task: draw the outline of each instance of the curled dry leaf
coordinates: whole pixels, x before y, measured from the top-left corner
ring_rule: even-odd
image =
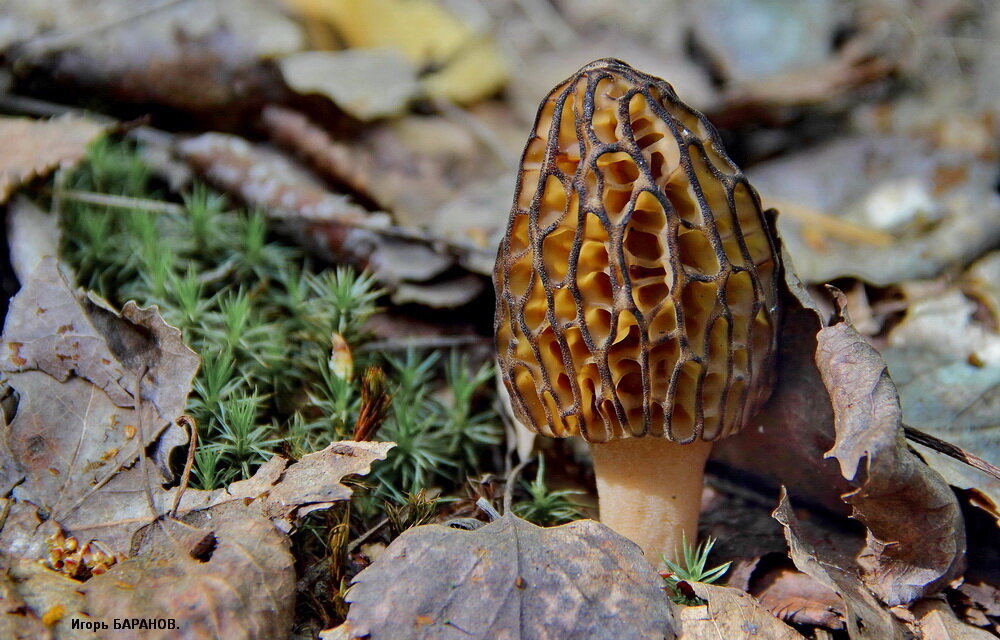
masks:
[[[842,629],[845,616],[845,606],[843,600],[832,589],[806,574],[787,566],[780,566],[755,579],[750,592],[757,597],[763,607],[782,620],[801,625],[818,626],[830,629]]]
[[[181,521],[166,519],[152,524],[138,534],[134,556],[105,573],[90,580],[82,587],[88,611],[95,620],[109,622],[114,619],[137,618],[176,621],[177,629],[155,629],[141,632],[143,638],[224,638],[238,640],[287,638],[291,630],[295,592],[295,576],[289,540],[272,526],[268,519],[235,501],[227,504],[191,513]],[[103,637],[124,639],[137,637],[136,630],[107,630]]]
[[[372,640],[402,640],[440,637],[583,640],[674,639],[672,616],[658,575],[634,544],[599,523],[584,520],[553,528],[540,528],[508,513],[499,520],[473,531],[461,531],[436,524],[412,528],[395,540],[377,561],[357,576],[348,597],[351,604],[347,623],[352,637],[368,637]]]
[[[903,604],[940,589],[960,571],[964,549],[964,525],[954,495],[942,479],[908,450],[903,438],[897,394],[878,353],[845,323],[821,330],[822,325],[804,289],[789,277],[783,298],[785,305],[780,345],[778,380],[773,396],[750,428],[720,445],[720,459],[774,484],[784,483],[793,497],[843,512],[844,503],[852,507],[852,515],[868,526],[868,548],[859,560],[866,585],[888,604]],[[773,451],[784,452],[777,460]]]
[[[73,115],[66,115],[49,120],[35,120],[17,117],[0,117],[0,139],[4,140],[4,152],[0,160],[0,204],[5,203],[17,187],[38,177],[44,176],[57,168],[73,166],[84,157],[89,144],[105,132],[106,126],[85,118]]]
[[[839,462],[841,473],[858,488],[843,497],[867,529],[867,548],[858,559],[865,584],[885,602],[891,605],[905,604],[941,589],[960,573],[964,565],[965,541],[964,521],[954,494],[946,482],[908,449],[903,436],[898,392],[888,374],[884,360],[846,321],[823,329],[818,335],[817,364],[833,403],[837,440],[828,454]]]
[[[773,515],[784,526],[791,557],[797,568],[835,591],[845,602],[847,612],[846,627],[851,640],[901,640],[905,637],[901,626],[894,618],[859,581],[852,559],[843,549],[839,549],[807,529],[794,514],[787,496],[783,491],[778,505]]]
[[[672,607],[679,625],[678,640],[703,640],[711,638],[724,638],[728,640],[749,640],[755,638],[766,638],[770,640],[803,640],[803,636],[770,614],[754,597],[739,589],[691,581],[690,586],[698,597],[707,601],[707,605],[688,607]]]
[[[229,501],[255,500],[262,514],[271,519],[273,524],[284,531],[289,531],[294,523],[312,511],[329,508],[334,502],[350,499],[351,490],[340,481],[346,476],[367,474],[373,461],[384,459],[394,444],[387,442],[361,442],[345,441],[332,443],[323,450],[308,454],[293,463],[280,456],[275,456],[259,468],[252,478],[232,484],[216,496],[214,504],[219,505]]]
[[[777,377],[771,398],[750,424],[739,433],[716,444],[713,457],[749,474],[773,487],[786,486],[790,495],[798,500],[820,505],[834,512],[849,513],[840,497],[853,489],[841,475],[835,462],[824,457],[835,441],[833,409],[815,362],[816,336],[824,324],[806,288],[793,275],[794,269],[788,267],[784,282],[779,284],[782,314],[778,345]],[[788,265],[790,259],[786,252],[782,260]],[[775,450],[783,453],[779,458],[774,455]]]

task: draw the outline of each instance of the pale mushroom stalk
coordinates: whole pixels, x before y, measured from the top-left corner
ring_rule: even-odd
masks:
[[[713,444],[705,441],[682,444],[659,438],[630,438],[606,443],[593,443],[590,448],[593,457],[600,508],[600,521],[639,545],[650,562],[658,565],[661,553],[668,559],[680,557],[682,541],[693,544],[696,539],[704,477],[704,468]]]
[[[638,71],[617,59],[595,60],[559,85],[543,101],[523,155],[506,234],[499,248],[494,282],[497,293],[496,330],[499,370],[516,416],[530,429],[552,437],[583,436],[593,451],[601,521],[640,545],[651,562],[678,558],[682,538],[695,543],[705,463],[714,441],[743,429],[770,394],[778,322],[777,283],[781,268],[776,237],[754,189],[726,155],[718,135],[706,118],[680,101],[668,83]]]

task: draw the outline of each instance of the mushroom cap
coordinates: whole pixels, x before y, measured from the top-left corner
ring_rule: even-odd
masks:
[[[704,116],[680,101],[669,83],[638,71],[618,59],[603,59],[588,64],[549,93],[542,103],[522,158],[506,233],[499,248],[494,279],[497,296],[495,327],[500,371],[518,418],[535,431],[555,438],[578,434],[593,443],[647,434],[682,443],[721,438],[739,430],[770,395],[778,318],[777,282],[781,267],[772,219],[762,212],[758,194],[725,153],[717,132]]]

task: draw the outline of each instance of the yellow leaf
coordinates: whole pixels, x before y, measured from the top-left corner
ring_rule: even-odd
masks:
[[[424,88],[429,95],[467,104],[486,97],[500,89],[506,80],[506,72],[500,53],[491,39],[476,33],[466,24],[432,0],[285,0],[287,5],[307,20],[328,24],[338,32],[348,48],[395,48],[421,69],[426,70]],[[315,27],[311,27],[309,33],[322,33]]]

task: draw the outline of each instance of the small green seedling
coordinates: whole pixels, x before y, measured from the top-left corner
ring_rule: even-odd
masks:
[[[692,582],[713,583],[720,579],[730,568],[732,562],[727,562],[712,568],[706,568],[707,559],[716,541],[710,537],[695,547],[691,546],[682,534],[682,563],[678,563],[660,555],[667,570],[660,573],[671,593],[670,598],[674,603],[691,606],[705,604],[702,600],[696,596],[687,583]]]
[[[583,517],[580,506],[571,500],[569,496],[581,494],[581,491],[567,490],[550,491],[545,482],[545,470],[544,459],[539,453],[537,471],[535,479],[532,483],[522,483],[528,492],[529,498],[514,505],[513,510],[518,516],[541,526],[553,526],[570,522]]]

